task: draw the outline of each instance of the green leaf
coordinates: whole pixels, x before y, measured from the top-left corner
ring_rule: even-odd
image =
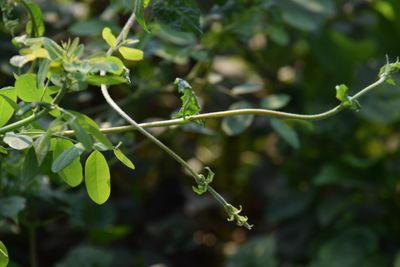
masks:
[[[3,141],[11,147],[18,150],[22,150],[27,148],[31,146],[33,142],[32,138],[31,137],[26,135],[22,135],[16,134],[12,132],[7,132],[3,140]]]
[[[35,149],[33,147],[29,149],[27,154],[25,155],[20,178],[23,184],[29,184],[31,183],[33,178],[35,178],[39,171],[39,167],[38,160],[35,153]]]
[[[120,32],[121,30],[119,27],[112,23],[96,18],[93,18],[86,21],[81,21],[76,23],[69,27],[68,31],[75,35],[79,35],[84,36],[89,35],[96,35],[101,34],[103,30],[105,27],[109,27],[113,32]]]
[[[350,96],[348,96],[348,88],[346,85],[342,84],[340,85],[338,85],[335,87],[336,91],[336,98],[340,101],[341,101],[344,107],[349,107],[353,109],[359,110],[361,106],[360,105],[357,100],[352,100]]]
[[[0,147],[0,153],[4,154],[8,154],[7,150],[5,149],[1,146]]]
[[[198,33],[202,33],[200,26],[200,11],[196,5],[196,2],[192,0],[157,0],[152,4],[153,8],[153,12],[155,20],[167,25],[175,30],[180,31],[188,32],[193,31]]]
[[[18,196],[9,196],[11,197],[6,197],[0,198],[0,215],[11,219],[16,223],[18,223],[18,215],[24,208],[25,210],[26,203],[26,199],[22,197]]]
[[[286,94],[274,94],[262,99],[260,104],[262,108],[269,109],[278,109],[282,108],[288,104],[290,100],[290,96]]]
[[[68,166],[85,151],[84,146],[80,143],[78,143],[64,151],[54,160],[51,168],[52,172],[57,173],[59,172]]]
[[[2,126],[6,124],[12,116],[14,112],[14,108],[7,101],[4,97],[0,97],[0,126]],[[6,87],[1,89],[0,90],[0,95],[5,96],[12,100],[15,103],[17,99],[16,95],[16,91],[14,87]]]
[[[76,122],[87,132],[91,135],[98,141],[104,145],[109,149],[113,149],[113,146],[110,140],[102,133],[101,132],[99,127],[96,122],[87,116],[81,113],[73,111],[69,111],[76,117]]]
[[[86,188],[90,198],[97,204],[102,204],[107,201],[110,195],[111,188],[110,181],[110,174],[108,164],[106,160],[102,154],[98,151],[93,151],[86,161],[85,166],[85,180]]]
[[[7,266],[9,262],[9,258],[7,249],[2,241],[0,241],[0,266]]]
[[[58,119],[57,119],[51,123],[48,129],[44,135],[40,137],[35,141],[33,145],[36,153],[36,155],[39,165],[41,165],[49,150],[50,146],[50,139],[52,135],[63,128],[63,123]]]
[[[102,32],[102,37],[107,43],[110,47],[113,47],[117,46],[117,42],[116,38],[112,33],[110,28],[106,27],[105,27]]]
[[[119,149],[114,149],[113,151],[118,160],[123,163],[123,164],[129,168],[134,169],[135,169],[135,167],[134,165],[128,157]]]
[[[241,133],[249,127],[253,121],[254,115],[250,114],[248,115],[241,115],[226,117],[222,120],[222,130],[227,134],[231,136]],[[241,109],[252,108],[252,105],[247,102],[243,101],[242,101],[232,104],[229,108],[230,110]]]
[[[295,130],[287,125],[283,120],[275,118],[271,118],[271,127],[289,144],[294,148],[297,149],[299,148],[300,144],[298,137],[298,136]]]
[[[44,89],[43,87],[39,88],[37,86],[38,82],[37,81],[37,76],[34,74],[25,74],[18,77],[17,78],[15,82],[15,87],[17,92],[17,96],[21,99],[26,102],[30,102],[41,101],[44,96]]]
[[[57,172],[60,176],[66,183],[72,187],[78,186],[82,182],[83,178],[83,170],[79,155],[72,159],[71,163],[59,171]],[[55,141],[53,152],[53,160],[55,161],[61,154],[74,146],[72,142],[66,139],[59,138]]]
[[[118,68],[114,68],[108,72],[115,74],[116,75],[121,75],[123,73],[124,69],[124,65],[123,63],[120,59],[116,57],[110,56],[105,58],[105,62],[111,62],[115,64]]]
[[[27,6],[28,6],[30,10],[29,15],[31,16],[29,21],[26,26],[26,30],[29,34],[34,36],[36,37],[43,36],[43,35],[45,31],[45,27],[43,19],[43,15],[40,8],[37,4],[28,1]]]
[[[78,122],[77,122],[75,118],[73,121],[69,123],[70,126],[72,130],[74,130],[76,136],[79,142],[81,142],[84,147],[86,151],[91,151],[93,146],[93,141],[89,134],[85,131]]]
[[[51,60],[55,60],[59,58],[63,58],[63,56],[65,53],[65,51],[55,42],[52,39],[48,38],[42,38],[43,40],[43,46],[49,53],[50,58]]]
[[[127,83],[127,80],[124,78],[119,76],[111,75],[104,76],[94,75],[88,75],[86,81],[88,84],[97,85],[105,84],[108,85],[114,85],[123,83]]]
[[[37,87],[39,88],[44,87],[44,83],[47,76],[48,68],[49,68],[50,60],[46,58],[40,61],[38,73],[37,82]]]
[[[144,10],[147,5],[148,5],[149,1],[150,0],[136,0],[135,3],[136,20],[145,31],[149,32],[149,31],[146,25],[144,17]]]
[[[253,93],[260,91],[263,87],[261,84],[250,83],[246,83],[234,87],[233,89],[232,87],[231,93],[234,95],[250,94]]]
[[[184,119],[188,116],[196,115],[200,114],[201,109],[199,105],[197,97],[194,91],[188,82],[182,79],[178,78],[177,77],[174,83],[174,84],[178,86],[178,91],[182,94],[181,98],[182,102],[182,106],[178,112],[174,117],[177,118],[177,117],[181,117]],[[196,120],[195,122],[203,126],[205,125],[204,121],[202,120]]]
[[[120,47],[118,50],[125,59],[133,61],[138,61],[143,59],[144,54],[142,50],[133,48],[125,47]]]

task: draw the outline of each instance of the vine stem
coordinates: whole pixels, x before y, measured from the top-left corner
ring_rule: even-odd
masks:
[[[113,100],[108,91],[107,85],[101,83],[101,91],[106,101],[117,113],[131,124],[133,128],[138,131],[163,150],[173,158],[185,168],[197,182],[201,180],[201,176],[182,158],[167,146],[154,136],[138,124],[135,120],[119,107],[117,103]],[[117,38],[117,44],[121,42],[127,35],[129,30],[135,22],[136,16],[136,9],[134,9],[131,15],[120,33]],[[208,185],[207,190],[213,197],[227,209],[228,205],[229,205],[221,195]],[[113,52],[113,48],[111,48],[106,52],[109,57]],[[105,75],[105,72],[101,72],[101,75]]]
[[[324,119],[334,115],[346,108],[341,104],[327,111],[316,114],[298,114],[265,109],[243,109],[231,110],[207,113],[199,114],[200,115],[186,116],[186,119],[181,118],[136,124],[142,128],[150,128],[174,126],[185,124],[201,119],[209,119],[226,117],[250,114],[257,115],[267,116],[290,119],[309,120],[313,120]],[[386,81],[387,77],[383,75],[380,79],[364,88],[350,98],[356,100],[369,91]],[[104,133],[118,133],[136,130],[139,128],[132,125],[103,128],[99,130]],[[74,131],[70,130],[60,132],[56,134],[67,136],[74,136]]]
[[[196,180],[200,178],[199,176],[189,164],[177,154],[173,151],[167,146],[143,128],[130,116],[126,112],[122,110],[109,94],[107,85],[101,83],[101,91],[107,103],[122,117],[131,124],[134,129],[137,130],[146,137],[152,142],[158,146],[172,157],[177,161],[190,172],[190,173]],[[129,30],[133,25],[135,21],[136,17],[136,9],[134,9],[131,15],[124,26],[117,38],[117,44],[119,43],[126,37]],[[113,52],[113,48],[111,48],[106,52],[109,57]],[[105,75],[105,72],[101,72],[101,75]]]

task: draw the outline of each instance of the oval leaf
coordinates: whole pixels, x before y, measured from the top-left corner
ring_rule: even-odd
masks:
[[[125,47],[121,47],[120,46],[119,51],[125,59],[135,61],[142,60],[143,58],[143,51],[138,49]]]
[[[54,160],[51,168],[52,172],[57,173],[64,169],[65,168],[69,165],[77,158],[82,154],[85,149],[81,143],[78,143],[64,151]]]
[[[1,126],[5,125],[12,116],[14,112],[14,107],[9,104],[5,98],[0,96],[0,126]],[[7,97],[13,101],[15,102],[16,100],[16,91],[14,87],[5,87],[7,88],[0,89],[0,95]]]
[[[124,164],[126,166],[132,169],[135,169],[135,167],[131,160],[120,150],[118,149],[113,149],[114,153],[118,160]]]
[[[85,164],[85,182],[87,191],[89,196],[94,202],[98,204],[102,204],[109,198],[111,189],[110,180],[110,174],[108,165],[106,160],[102,154],[98,151],[94,151],[88,158]]]
[[[249,114],[251,115],[241,115],[229,117],[224,118],[222,122],[222,128],[225,133],[231,136],[236,135],[244,131],[244,130],[250,126],[253,120],[254,116],[254,115]],[[230,110],[237,109],[249,108],[253,107],[248,103],[243,101],[239,102],[237,102],[230,106]]]
[[[32,145],[33,141],[31,137],[30,136],[22,135],[18,135],[12,132],[7,132],[3,140],[6,143],[11,147],[18,150],[22,150],[27,148]]]
[[[15,87],[17,92],[18,97],[24,101],[27,102],[41,101],[41,99],[43,95],[43,88],[38,88],[37,85],[37,76],[34,74],[25,74],[18,77],[17,78],[15,83]]]
[[[294,129],[290,127],[280,119],[273,118],[272,120],[271,118],[271,125],[274,130],[289,144],[294,148],[299,148],[300,144],[297,133]]]
[[[9,258],[7,249],[4,244],[4,243],[0,241],[0,266],[7,266],[8,262],[9,262]]]
[[[80,161],[80,156],[73,158],[72,162],[63,169],[58,172],[60,176],[66,183],[72,187],[74,187],[78,185],[82,182],[83,178],[83,170],[82,165]],[[69,140],[63,139],[59,138],[61,139],[57,139],[54,145],[53,156],[53,160],[55,160],[65,151],[72,147],[73,147],[73,143]]]
[[[115,37],[112,33],[110,28],[106,27],[105,27],[102,32],[102,36],[105,41],[106,41],[109,46],[114,47],[117,45],[117,41]]]

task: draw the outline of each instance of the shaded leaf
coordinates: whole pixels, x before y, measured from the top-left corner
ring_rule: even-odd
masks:
[[[64,151],[54,160],[51,168],[52,172],[57,173],[62,170],[69,165],[85,151],[84,146],[80,143],[78,143]]]
[[[144,17],[144,10],[147,5],[148,5],[149,1],[150,0],[136,0],[135,3],[136,20],[145,31],[149,32]]]
[[[30,34],[36,37],[42,36],[43,35],[45,31],[45,27],[43,19],[43,15],[41,10],[39,6],[36,4],[28,1],[27,6],[28,6],[30,10],[29,14],[32,16],[26,26],[26,31]]]
[[[83,178],[83,170],[79,155],[73,159],[70,164],[65,167],[61,170],[58,173],[63,180],[69,185],[73,187],[77,186],[78,185],[82,182]],[[53,159],[54,161],[65,151],[69,149],[74,146],[72,142],[68,140],[60,138],[58,139],[57,139],[54,145],[53,154]]]
[[[271,118],[271,126],[284,140],[294,148],[298,149],[300,145],[297,133],[295,130],[286,124],[283,120],[275,118]]]
[[[75,118],[73,121],[69,123],[70,126],[73,131],[74,129],[75,135],[80,143],[83,145],[86,151],[91,151],[93,146],[93,141],[92,139],[86,131],[81,126],[76,120]]]
[[[153,9],[153,13],[156,20],[162,23],[167,25],[173,29],[179,31],[184,31],[188,32],[193,31],[198,33],[202,33],[200,26],[200,11],[196,5],[195,1],[191,0],[158,0],[153,2],[152,3]]]
[[[28,151],[24,158],[23,165],[21,169],[21,174],[20,178],[23,183],[27,184],[31,183],[31,180],[36,177],[36,176],[39,172],[39,167],[38,160],[36,156],[35,150],[32,146]]]
[[[18,223],[18,215],[24,208],[25,210],[26,203],[26,199],[22,197],[18,196],[9,196],[11,197],[6,197],[0,198],[0,215],[11,219],[16,223]]]
[[[259,91],[264,87],[260,84],[250,83],[246,83],[234,87],[233,89],[232,87],[231,93],[234,95],[249,94],[254,93]]]
[[[227,134],[231,136],[241,133],[249,127],[253,121],[254,115],[250,114],[248,115],[241,115],[226,117],[222,120],[222,124],[221,126],[223,131]],[[241,109],[252,108],[252,105],[247,102],[243,101],[242,101],[232,104],[229,108],[230,110]]]
[[[290,96],[286,94],[274,94],[262,99],[260,104],[262,108],[269,109],[278,109],[282,108],[288,104],[290,100]]]

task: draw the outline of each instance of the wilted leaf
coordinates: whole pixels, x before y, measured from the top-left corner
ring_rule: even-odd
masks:
[[[188,82],[182,79],[178,78],[177,77],[174,83],[174,84],[178,86],[178,91],[183,94],[181,97],[182,102],[182,106],[178,112],[174,117],[181,117],[185,119],[186,116],[190,116],[199,114],[201,110],[200,106],[199,105],[197,97],[194,91]],[[202,120],[196,120],[195,122],[203,126],[204,126],[204,121]]]

